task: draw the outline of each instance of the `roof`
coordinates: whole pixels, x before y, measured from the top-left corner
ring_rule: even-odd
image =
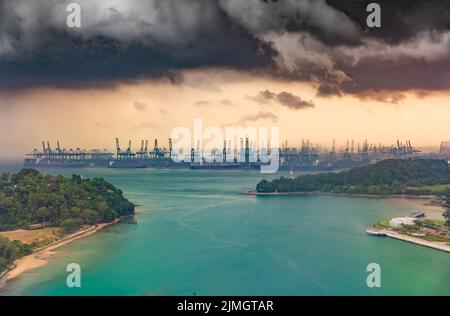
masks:
[[[425,212],[421,211],[415,211],[411,213],[407,216],[410,217],[415,217],[413,218],[423,217],[425,216]]]

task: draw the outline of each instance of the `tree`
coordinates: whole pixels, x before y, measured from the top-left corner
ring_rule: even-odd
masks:
[[[49,215],[50,214],[47,208],[48,207],[41,207],[37,210],[36,214],[38,217],[42,219],[43,224],[43,228],[45,228],[45,220]]]
[[[90,209],[84,209],[82,213],[85,223],[89,225],[92,225],[98,222],[99,218],[99,213]]]
[[[446,225],[449,226],[450,226],[450,208],[448,208],[443,214],[443,215],[446,220]]]
[[[65,234],[67,234],[72,233],[76,231],[81,227],[81,223],[80,220],[74,219],[67,219],[63,221],[62,221],[60,225],[61,231]]]
[[[348,194],[365,193],[381,195],[392,194],[399,194],[403,193],[412,187],[419,187],[427,185],[450,184],[450,169],[446,160],[433,159],[408,159],[404,160],[396,159],[387,159],[374,164],[337,173],[323,173],[312,175],[301,175],[294,179],[284,178],[276,179],[270,182],[263,180],[257,185],[257,192],[291,192],[300,191],[304,192],[313,191],[350,193]]]
[[[0,174],[0,231],[26,227],[40,221],[44,227],[50,223],[57,225],[68,218],[91,224],[110,221],[119,216],[129,215],[134,212],[135,206],[123,196],[123,192],[102,178],[84,179],[78,175],[73,175],[70,179],[62,176],[42,175],[37,171],[32,169],[23,169],[17,174]],[[87,212],[84,210],[93,210]]]
[[[8,265],[18,258],[26,255],[31,253],[31,246],[24,244],[19,241],[10,241],[8,238],[0,236],[0,272],[7,268]]]

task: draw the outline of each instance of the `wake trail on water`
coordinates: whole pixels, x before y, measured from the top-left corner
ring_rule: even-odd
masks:
[[[177,217],[177,222],[182,226],[192,231],[197,233],[203,237],[214,240],[219,242],[233,245],[245,248],[248,245],[234,241],[220,238],[213,235],[202,232],[198,229],[184,222],[182,219],[186,217],[194,214],[204,210],[228,204],[232,204],[242,200],[239,198],[235,198],[235,200],[231,202],[224,202],[211,204],[200,207],[182,214]]]
[[[206,195],[186,194],[167,194],[155,192],[126,192],[126,194],[133,195],[155,195],[159,197],[168,197],[173,198],[171,197],[182,198],[198,198],[207,199],[216,198],[228,200],[240,200],[242,201],[247,199],[243,198],[239,198],[234,196],[230,194],[230,196],[218,195]]]

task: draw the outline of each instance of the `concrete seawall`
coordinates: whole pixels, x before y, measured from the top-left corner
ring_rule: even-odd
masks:
[[[404,235],[394,232],[386,230],[379,231],[384,234],[388,237],[400,240],[419,245],[431,248],[449,253],[450,253],[450,246],[445,244],[445,242],[441,243],[428,241]]]

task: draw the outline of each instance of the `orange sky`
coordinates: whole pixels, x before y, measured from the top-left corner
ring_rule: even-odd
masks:
[[[302,137],[329,147],[334,137],[339,145],[343,145],[347,139],[363,142],[365,138],[371,143],[393,144],[397,140],[411,139],[413,146],[438,146],[441,141],[450,139],[450,110],[448,93],[435,93],[420,97],[413,93],[406,93],[406,98],[395,104],[379,102],[368,99],[362,101],[353,96],[321,98],[315,96],[316,90],[308,84],[275,80],[238,72],[212,69],[207,71],[185,71],[182,83],[174,85],[165,80],[149,81],[119,85],[113,88],[68,90],[49,88],[38,88],[22,91],[0,93],[0,145],[3,149],[1,159],[21,158],[35,147],[41,148],[41,140],[48,140],[54,144],[58,139],[63,147],[101,148],[114,149],[114,137],[119,137],[124,145],[131,138],[136,148],[141,139],[153,140],[156,136],[165,145],[173,128],[180,126],[193,127],[193,118],[202,118],[205,126],[216,126],[221,127],[233,125],[260,126],[276,126],[280,128],[281,137],[298,146]],[[276,93],[286,91],[314,102],[315,108],[293,110],[279,104],[259,104],[251,99],[261,91],[267,89]],[[261,114],[267,118],[254,121],[249,120]],[[266,113],[273,114],[271,119]]]

